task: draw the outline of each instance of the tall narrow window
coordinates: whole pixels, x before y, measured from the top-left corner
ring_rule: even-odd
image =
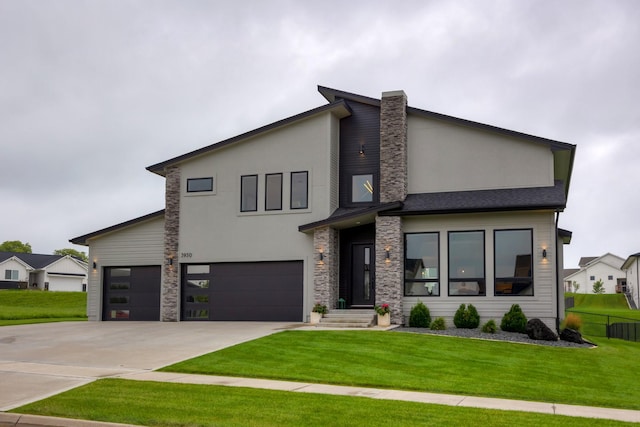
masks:
[[[265,210],[282,210],[282,173],[277,173],[275,174],[267,174],[265,177],[266,184],[265,187]]]
[[[364,175],[354,175],[352,178],[352,202],[356,203],[365,202],[372,202],[374,194],[373,181],[373,175],[369,174]]]
[[[440,295],[439,272],[439,233],[434,232],[430,233],[414,233],[405,235],[405,279],[404,296],[436,296]]]
[[[518,295],[533,296],[532,260],[532,229],[521,229],[519,230],[496,230],[494,233],[495,295]]]
[[[257,193],[258,175],[247,175],[241,177],[241,212],[250,212],[257,211]]]
[[[464,231],[462,232],[449,232],[448,236],[449,270],[449,295],[458,295],[462,296],[477,295],[486,295],[484,239],[484,231]]]
[[[291,172],[291,190],[290,205],[291,209],[304,209],[308,208],[308,174],[307,170],[302,172]]]

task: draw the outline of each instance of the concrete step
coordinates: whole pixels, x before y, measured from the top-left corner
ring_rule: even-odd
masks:
[[[375,310],[330,310],[320,321],[320,323],[316,326],[325,327],[350,328],[366,328],[375,325]]]

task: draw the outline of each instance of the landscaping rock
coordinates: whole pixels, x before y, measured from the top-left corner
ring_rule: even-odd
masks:
[[[562,330],[560,335],[560,339],[566,341],[581,344],[585,343],[580,332],[576,330],[568,328],[566,328]]]
[[[542,320],[535,318],[528,321],[526,328],[526,332],[529,337],[534,340],[558,341],[558,337]]]

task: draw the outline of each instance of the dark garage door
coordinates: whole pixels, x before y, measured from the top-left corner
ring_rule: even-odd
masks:
[[[302,321],[303,279],[303,261],[280,262],[217,263],[202,265],[183,265],[182,296],[182,320],[255,321]]]
[[[134,267],[105,267],[104,276],[103,320],[134,321],[156,321],[160,319],[160,304],[161,270],[160,266],[138,266]]]

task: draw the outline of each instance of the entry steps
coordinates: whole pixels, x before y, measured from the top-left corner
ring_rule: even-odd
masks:
[[[370,309],[333,309],[324,315],[316,326],[320,327],[343,328],[367,328],[376,325],[376,314],[374,310]]]

